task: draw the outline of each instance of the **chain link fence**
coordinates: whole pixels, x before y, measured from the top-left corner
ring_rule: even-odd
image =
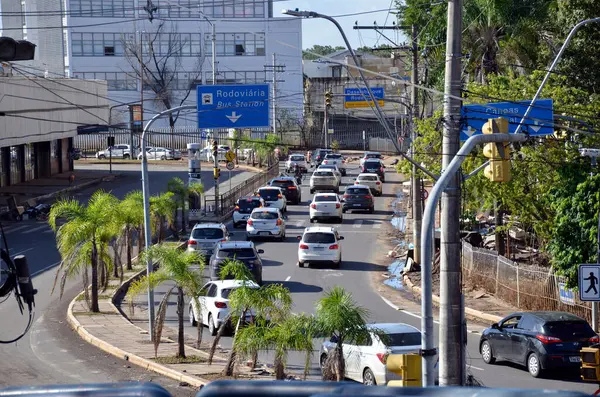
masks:
[[[569,302],[561,301],[559,285],[567,282],[565,278],[554,274],[551,269],[516,263],[490,250],[475,247],[463,240],[462,245],[462,261],[463,277],[465,281],[473,286],[480,288],[519,309],[533,311],[538,310],[561,311],[569,312],[591,321],[591,303],[579,301],[576,293]]]

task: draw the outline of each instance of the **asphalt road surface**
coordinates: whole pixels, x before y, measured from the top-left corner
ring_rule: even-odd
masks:
[[[368,309],[370,322],[397,322],[406,323],[420,328],[420,305],[407,301],[412,298],[407,294],[401,295],[407,300],[401,309],[383,299],[373,287],[371,272],[381,272],[382,268],[375,265],[375,259],[385,248],[378,239],[385,223],[389,222],[392,211],[386,198],[394,197],[402,179],[389,168],[383,196],[376,198],[376,214],[356,213],[346,213],[342,224],[333,224],[346,239],[341,243],[344,261],[340,269],[318,268],[298,268],[297,263],[297,236],[309,225],[307,201],[312,198],[308,188],[308,177],[302,188],[302,205],[289,205],[285,242],[256,242],[257,246],[265,251],[263,255],[263,278],[266,283],[273,282],[281,283],[292,291],[294,303],[293,312],[314,313],[315,302],[322,296],[323,292],[334,286],[341,286],[352,292],[356,301]],[[487,387],[503,387],[563,389],[592,392],[598,389],[596,385],[582,382],[576,377],[565,377],[561,379],[534,379],[524,368],[506,363],[488,365],[483,362],[479,353],[479,333],[468,333],[467,360],[470,372]],[[304,368],[304,355],[290,352],[288,368],[297,374]],[[166,316],[169,327],[176,327],[177,320],[174,295]],[[350,165],[343,183],[348,184],[358,173],[358,164]],[[316,351],[312,359],[311,379],[319,379],[318,357]],[[196,329],[189,324],[186,304],[186,338],[196,340]],[[244,229],[233,229],[230,222],[227,227],[234,233],[233,239],[244,239]],[[260,353],[259,362],[272,364],[273,356],[269,353]],[[231,337],[224,337],[219,344],[224,348],[231,348]],[[480,332],[484,327],[479,324],[469,324],[469,331]],[[204,340],[213,340],[205,329]],[[314,347],[318,353],[320,341],[315,341]],[[436,320],[435,329],[435,339],[437,344],[438,333]],[[159,294],[168,288],[164,286],[158,289]]]
[[[77,277],[67,282],[64,295],[60,300],[58,290],[51,294],[54,282],[55,270],[61,259],[56,247],[54,234],[45,222],[29,221],[7,223],[3,225],[11,255],[26,254],[33,279],[34,287],[38,289],[35,320],[28,334],[16,343],[0,345],[0,387],[53,384],[135,381],[149,381],[158,383],[165,387],[175,396],[192,396],[196,393],[192,388],[179,385],[176,381],[142,369],[101,351],[81,339],[71,329],[66,320],[66,313],[69,302],[82,288],[81,279]],[[129,191],[141,188],[139,167],[132,165],[113,165],[113,172],[122,175],[113,182],[106,182],[75,193],[74,197],[83,202],[87,201],[96,190],[103,189],[111,192],[121,199]],[[9,340],[20,334],[26,326],[28,316],[19,314],[14,297],[10,296],[5,302],[0,303],[0,340]],[[151,194],[166,191],[167,181],[176,176],[187,179],[186,167],[164,166],[150,164],[149,180]],[[213,186],[212,171],[205,171],[202,176],[208,190]],[[107,165],[86,165],[83,169],[96,170],[100,173],[107,173]],[[222,173],[222,180],[227,179],[228,173]]]

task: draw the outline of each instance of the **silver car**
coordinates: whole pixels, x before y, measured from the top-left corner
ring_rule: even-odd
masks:
[[[202,224],[196,224],[192,230],[188,242],[187,251],[199,251],[204,255],[208,257],[212,255],[214,249],[217,243],[227,241],[229,240],[230,236],[226,226],[222,223],[206,223]]]
[[[258,237],[276,238],[280,241],[285,240],[286,234],[286,226],[284,217],[279,209],[272,207],[267,207],[265,208],[255,208],[252,212],[246,226],[247,238],[249,240]]]
[[[340,181],[333,171],[328,169],[317,169],[312,175],[310,181],[310,192],[311,194],[317,191],[333,191],[339,194],[339,189]]]

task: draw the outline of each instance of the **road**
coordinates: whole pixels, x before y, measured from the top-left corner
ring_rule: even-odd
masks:
[[[372,280],[383,280],[383,277],[373,277],[373,272],[382,273],[387,269],[376,264],[381,252],[388,249],[382,245],[378,237],[384,230],[385,223],[389,221],[392,214],[390,203],[400,185],[400,176],[388,170],[383,196],[376,199],[376,213],[372,215],[363,213],[346,213],[342,225],[334,225],[346,239],[342,243],[344,262],[340,269],[316,268],[297,268],[297,236],[309,225],[307,200],[311,198],[306,181],[302,189],[302,205],[289,205],[286,242],[257,242],[258,247],[264,249],[265,253],[261,255],[264,263],[263,274],[264,281],[281,283],[292,291],[294,303],[293,312],[314,313],[315,302],[321,297],[323,292],[334,286],[341,286],[352,292],[356,301],[368,309],[370,322],[403,322],[420,328],[420,305],[410,301],[411,295],[399,292],[402,304],[402,309],[381,297],[374,287]],[[564,389],[592,392],[598,388],[594,385],[567,378],[558,380],[533,378],[522,368],[509,364],[488,365],[483,362],[478,351],[479,333],[484,327],[477,324],[469,324],[468,345],[468,357],[469,371],[487,387],[508,387]],[[289,358],[289,368],[298,373],[303,367],[304,356],[293,352]],[[167,319],[169,327],[176,327],[177,316],[174,297],[167,314]],[[318,358],[316,353],[312,359],[311,379],[319,379]],[[196,329],[189,324],[186,311],[186,337],[195,341]],[[232,229],[229,223],[228,228],[234,233],[234,239],[244,239],[243,229]],[[351,165],[345,183],[358,173],[358,165]],[[272,354],[261,353],[259,361],[272,364]],[[224,348],[231,348],[231,337],[224,337],[220,344]],[[205,340],[213,340],[205,330],[204,335]],[[437,344],[438,337],[436,321],[435,338]],[[168,288],[162,287],[158,291],[163,292]],[[320,346],[315,340],[315,350]],[[145,322],[138,325],[145,327]]]
[[[3,225],[11,255],[23,254],[27,255],[34,286],[38,291],[36,298],[36,314],[34,323],[28,334],[16,343],[0,346],[0,388],[8,386],[77,383],[110,382],[133,380],[156,382],[167,388],[174,396],[192,396],[196,393],[192,388],[181,386],[175,381],[141,369],[107,354],[83,341],[71,329],[66,320],[66,312],[69,302],[82,288],[80,277],[67,282],[63,298],[59,300],[58,291],[51,295],[56,267],[61,259],[56,247],[54,234],[46,223],[31,220],[18,223],[7,223]],[[74,197],[85,203],[97,189],[108,190],[121,199],[129,191],[141,188],[139,165],[113,165],[113,172],[122,175],[113,182],[106,182],[75,193]],[[25,327],[27,318],[19,313],[13,296],[0,304],[0,340],[9,340],[20,334]],[[187,178],[185,164],[180,167],[151,164],[149,175],[151,195],[166,190],[168,180],[176,176]],[[202,176],[208,190],[213,186],[212,171],[204,171]],[[106,173],[107,165],[86,165],[84,169]],[[227,179],[228,173],[222,173],[222,180]]]

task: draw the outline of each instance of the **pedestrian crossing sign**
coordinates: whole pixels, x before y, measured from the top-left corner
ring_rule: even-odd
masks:
[[[580,299],[582,301],[600,301],[600,287],[599,283],[600,277],[600,264],[580,264],[578,274],[578,283]]]

